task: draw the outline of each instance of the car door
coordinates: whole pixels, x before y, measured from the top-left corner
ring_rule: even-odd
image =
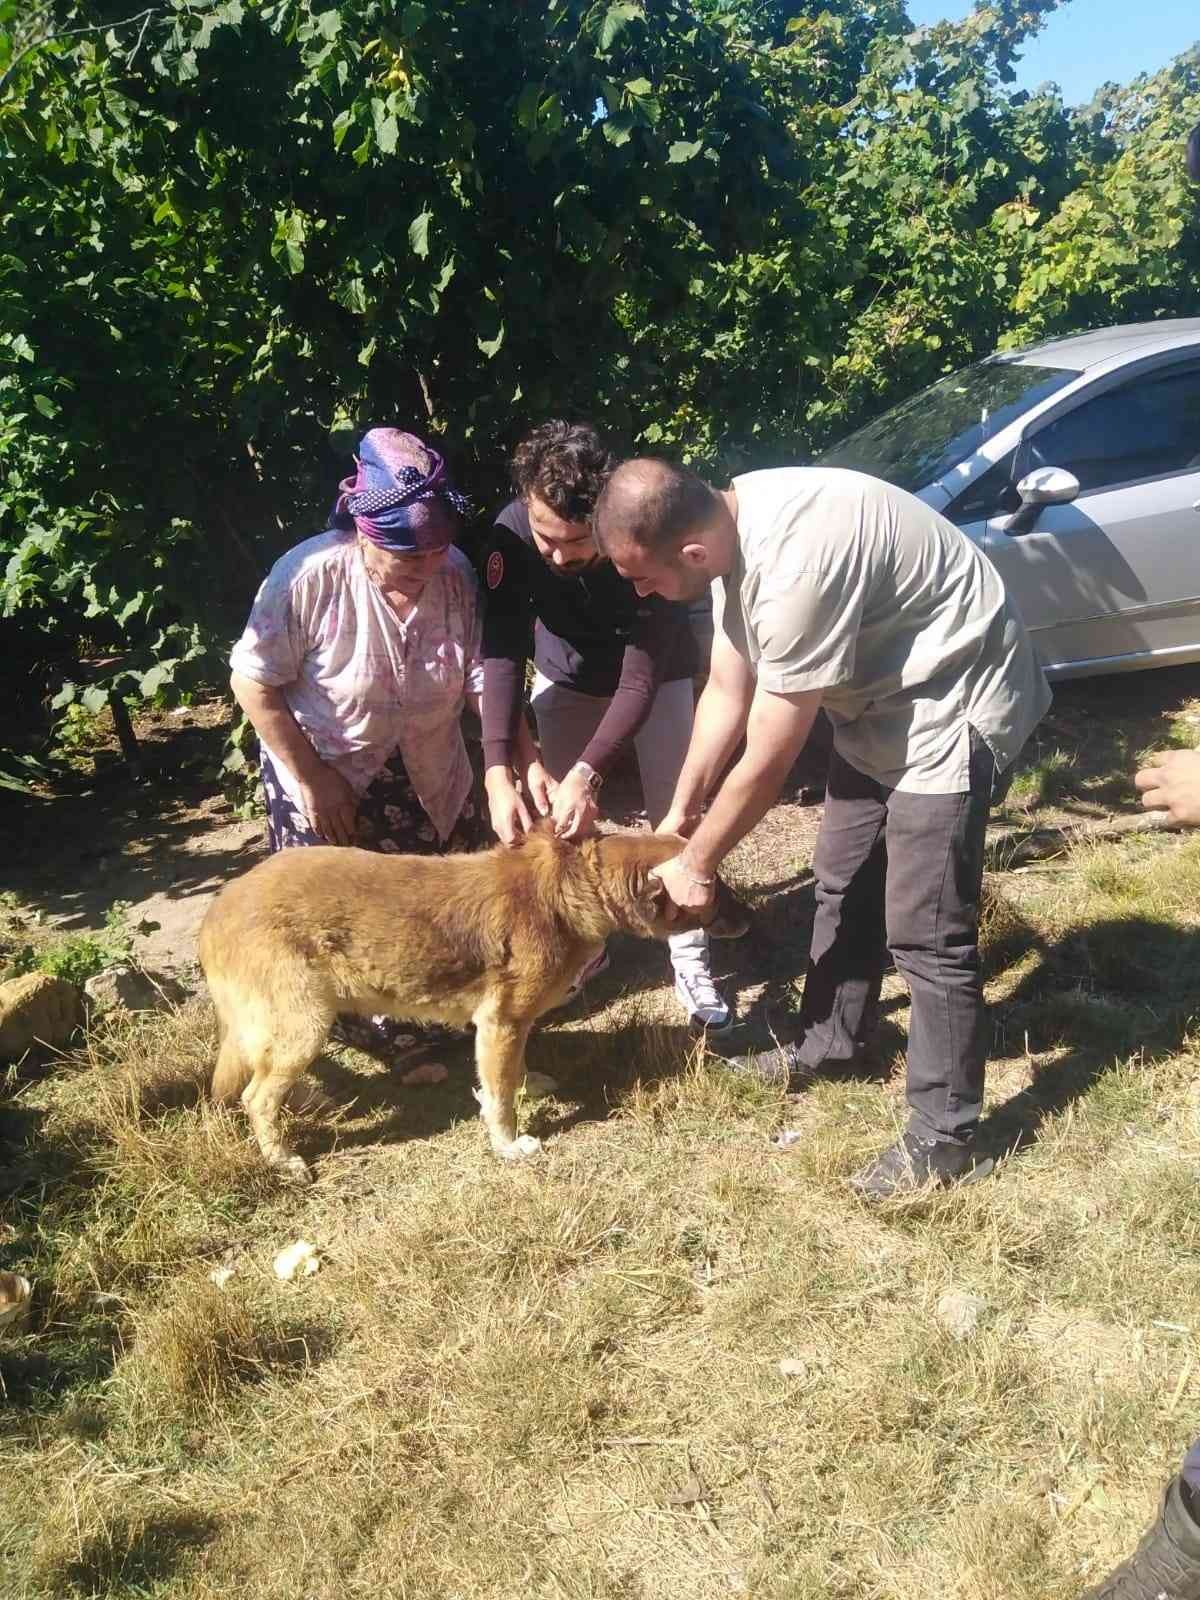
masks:
[[[1002,502],[988,513],[983,546],[1006,580],[1047,668],[1098,670],[1200,656],[1200,361],[1157,368],[1070,404],[1034,424],[1011,456]],[[1010,532],[1014,486],[1025,473],[1039,466],[1063,467],[1077,476],[1082,490],[1072,503],[1045,507],[1029,530]]]

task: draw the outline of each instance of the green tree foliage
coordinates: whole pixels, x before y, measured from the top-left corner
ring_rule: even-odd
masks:
[[[1013,334],[1025,339],[1069,326],[1138,320],[1159,315],[1194,315],[1200,308],[1200,192],[1187,176],[1182,154],[1189,131],[1200,121],[1200,50],[1193,50],[1153,76],[1141,76],[1127,87],[1106,86],[1079,120],[1082,153],[1076,182],[1044,225],[1028,233],[1021,280],[1012,305],[1019,319]]]
[[[9,629],[33,622],[67,662],[82,650],[120,652],[128,688],[163,695],[213,671],[261,571],[287,542],[317,529],[358,429],[389,420],[438,434],[482,503],[501,492],[504,453],[523,428],[550,413],[588,413],[641,447],[669,449],[719,469],[801,453],[999,340],[1083,322],[1196,308],[1196,207],[1182,170],[1181,134],[1200,111],[1194,59],[1070,115],[1054,94],[1012,94],[1013,55],[1057,0],[999,0],[960,23],[914,33],[899,0],[509,0],[413,0],[167,0],[144,9],[80,0],[0,0],[0,594]]]

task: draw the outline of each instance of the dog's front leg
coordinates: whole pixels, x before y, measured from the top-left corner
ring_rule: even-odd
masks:
[[[503,1159],[518,1160],[537,1154],[541,1149],[540,1140],[528,1135],[518,1137],[516,1125],[516,1095],[524,1076],[524,1056],[530,1025],[501,1018],[486,1012],[476,1016],[476,1062],[480,1085],[478,1096],[483,1120],[495,1152]]]

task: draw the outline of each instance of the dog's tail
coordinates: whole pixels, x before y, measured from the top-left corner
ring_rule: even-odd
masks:
[[[220,1045],[211,1085],[212,1098],[219,1103],[235,1103],[252,1077],[252,1068],[247,1062],[233,1033],[222,1023],[220,1029]]]

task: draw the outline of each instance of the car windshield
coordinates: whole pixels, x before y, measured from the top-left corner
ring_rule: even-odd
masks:
[[[1076,370],[1043,367],[993,358],[946,377],[883,414],[819,456],[815,465],[849,468],[866,472],[911,491],[920,490],[980,448],[982,444],[1029,408],[1079,376]]]

